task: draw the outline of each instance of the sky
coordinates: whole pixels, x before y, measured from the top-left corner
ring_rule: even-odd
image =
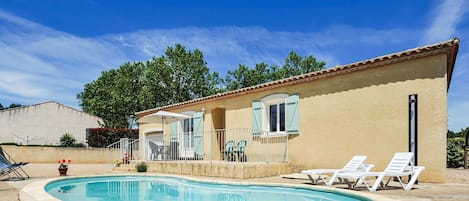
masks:
[[[247,0],[227,1],[223,0],[195,1],[146,1],[92,0],[70,1],[48,0],[35,1],[23,0],[3,0],[0,4],[0,103],[6,106],[12,103],[27,105],[53,100],[79,109],[76,95],[82,91],[85,84],[97,79],[102,71],[117,68],[126,62],[143,61],[162,55],[167,47],[179,43],[192,50],[197,49],[202,51],[210,69],[225,75],[228,70],[234,70],[241,64],[252,66],[261,62],[282,65],[290,50],[302,55],[311,55],[326,62],[327,68],[343,65],[458,37],[461,42],[448,96],[448,126],[450,130],[458,131],[469,126],[469,38],[469,0],[404,0],[382,1],[370,0],[356,1],[336,0],[320,1],[298,0],[283,1],[271,0]]]

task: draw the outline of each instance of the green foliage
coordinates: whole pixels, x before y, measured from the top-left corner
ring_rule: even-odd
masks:
[[[8,108],[13,108],[20,107],[23,105],[19,104],[13,103],[9,105]]]
[[[60,138],[60,142],[61,146],[67,147],[71,147],[75,144],[76,140],[71,134],[67,133],[63,134]]]
[[[138,173],[139,172],[146,172],[148,167],[146,163],[144,162],[139,162],[141,163],[137,163],[135,167],[136,167]]]
[[[111,128],[130,128],[129,117],[135,112],[144,109],[140,95],[141,88],[143,87],[142,82],[143,63],[137,62],[135,63],[127,63],[123,65],[117,70],[111,69],[112,70],[102,72],[101,77],[94,81],[85,85],[84,91],[79,94],[78,98],[81,106],[85,112],[89,112],[102,118],[104,122],[100,122],[103,126]]]
[[[138,129],[123,129],[101,128],[91,128],[93,129],[88,129],[87,142],[90,147],[104,147],[117,141],[121,138],[138,139]]]
[[[225,91],[238,89],[314,71],[321,70],[326,62],[319,62],[312,56],[302,57],[291,51],[282,68],[274,65],[270,66],[264,63],[256,64],[255,69],[241,64],[236,71],[229,71],[225,79],[221,79],[216,72],[211,73],[201,51],[196,49],[192,51],[177,43],[174,47],[168,47],[164,55],[159,57],[155,57],[145,62],[126,63],[118,68],[102,72],[98,79],[85,85],[83,91],[76,96],[84,111],[103,118],[102,126],[108,128],[132,128],[135,119],[133,115],[135,112],[189,100],[204,97]]]
[[[464,156],[464,149],[465,141],[462,137],[459,137],[455,138],[449,138],[447,141],[447,167],[454,168],[462,167],[464,164],[463,158]]]
[[[146,67],[144,73],[144,87],[142,92],[142,96],[147,109],[185,101],[212,95],[221,91],[218,86],[220,81],[218,73],[210,73],[203,56],[201,50],[187,51],[184,46],[177,43],[175,47],[168,47],[164,56],[158,57],[146,62]]]
[[[467,138],[469,135],[469,127],[463,129],[459,132],[456,133],[450,130],[448,130],[447,135],[447,167],[455,168],[462,167],[464,164],[464,150],[466,145],[467,147],[468,143]]]
[[[0,110],[9,109],[24,106],[20,104],[13,103],[6,107],[4,106],[0,103]]]
[[[229,71],[224,81],[227,90],[234,90],[242,88],[256,85],[272,81],[286,78],[310,72],[322,70],[325,65],[325,61],[318,62],[315,57],[311,56],[304,57],[300,56],[294,52],[290,52],[288,56],[285,60],[285,64],[281,68],[277,66],[273,65],[270,66],[264,63],[255,64],[257,65],[253,68],[243,65],[239,65],[238,69],[233,71]]]
[[[14,142],[2,142],[4,143],[0,143],[0,145],[13,145],[20,146],[20,145]]]
[[[155,57],[148,61],[144,62],[127,63],[121,66],[116,70],[112,69],[108,71],[104,71],[98,79],[85,85],[84,91],[77,95],[80,105],[84,111],[103,118],[102,126],[109,128],[132,128],[132,122],[136,119],[133,115],[135,112],[206,96],[214,94],[221,91],[218,87],[219,79],[217,73],[210,73],[202,54],[199,50],[190,51],[178,43],[175,47],[168,47],[164,56],[159,57]]]

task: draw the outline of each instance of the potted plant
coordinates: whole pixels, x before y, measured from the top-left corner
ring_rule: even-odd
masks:
[[[139,162],[141,163],[137,163],[136,166],[137,172],[146,172],[148,167],[147,168],[147,164],[144,162]]]
[[[123,158],[122,161],[123,164],[129,164],[130,163],[131,155],[129,153],[125,153]]]
[[[59,171],[59,175],[62,176],[66,176],[67,174],[68,169],[68,165],[72,162],[69,158],[69,160],[63,159],[58,161],[59,165],[58,169]]]

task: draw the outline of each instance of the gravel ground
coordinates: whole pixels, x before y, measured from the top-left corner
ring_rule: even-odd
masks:
[[[456,169],[448,168],[447,171],[447,183],[462,184],[469,184],[469,169]],[[469,192],[468,193],[469,195]]]

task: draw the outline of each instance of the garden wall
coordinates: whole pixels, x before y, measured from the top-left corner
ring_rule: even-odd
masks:
[[[58,160],[63,159],[72,160],[72,163],[112,163],[116,160],[123,160],[118,149],[112,150],[105,148],[91,148],[55,147],[26,146],[6,145],[1,145],[4,151],[8,153],[16,161],[26,161],[34,163],[58,163]]]

